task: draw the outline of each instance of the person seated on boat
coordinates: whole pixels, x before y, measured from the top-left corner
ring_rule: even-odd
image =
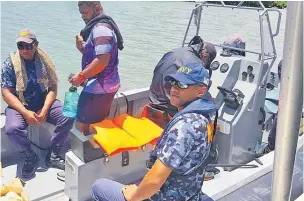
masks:
[[[276,113],[274,117],[274,118],[271,128],[269,132],[268,141],[268,143],[264,150],[264,152],[265,154],[270,152],[274,150],[275,148],[276,131],[277,123],[278,113]],[[279,82],[281,79],[282,62],[282,60],[281,60],[278,65],[277,72],[278,72]],[[280,83],[279,86],[277,87],[280,87]],[[278,105],[277,106],[278,108]]]
[[[5,111],[6,117],[5,128],[5,132],[9,139],[19,152],[23,153],[25,158],[24,164],[21,172],[23,177],[33,176],[35,167],[38,162],[38,156],[32,151],[28,137],[27,127],[30,125],[38,125],[47,122],[56,126],[52,139],[52,146],[45,160],[46,165],[64,170],[65,164],[64,159],[59,155],[63,144],[67,139],[69,132],[73,125],[73,119],[66,118],[62,114],[62,103],[56,99],[57,93],[57,83],[58,79],[56,73],[54,65],[47,53],[38,47],[38,41],[34,32],[29,29],[21,29],[16,40],[17,46],[17,50],[11,53],[9,57],[4,62],[2,68],[1,90],[3,99],[8,105]]]
[[[277,131],[277,124],[278,116],[278,112],[277,112],[274,117],[273,122],[271,128],[269,132],[268,139],[268,143],[266,147],[264,149],[264,154],[266,154],[274,150],[275,150],[275,143]],[[282,62],[282,60],[281,60],[278,65],[278,69],[277,69],[279,80],[281,81]],[[302,112],[300,128],[299,133],[299,135],[303,133],[303,123],[304,113]],[[277,93],[279,93],[280,89],[280,84],[279,82]],[[279,101],[279,97],[278,99],[277,107],[278,107]],[[279,96],[279,94],[277,94],[278,98]],[[303,104],[303,108],[304,110],[304,106]]]
[[[205,42],[198,36],[196,36],[190,41],[189,46],[177,48],[165,53],[161,59],[156,66],[154,70],[152,81],[150,86],[149,95],[149,99],[152,107],[165,112],[171,117],[177,112],[177,108],[170,104],[170,94],[169,96],[171,86],[169,82],[164,81],[164,77],[169,74],[174,73],[182,66],[188,63],[192,63],[197,62],[204,64],[205,68],[209,69],[211,63],[216,56],[216,50],[214,46],[210,43]],[[210,73],[211,76],[211,70]]]
[[[268,141],[268,143],[264,150],[264,154],[266,154],[274,150],[275,148],[275,144],[277,128],[278,113],[276,113],[274,117],[274,119],[271,128],[269,132]],[[279,81],[281,81],[282,64],[282,60],[281,60],[278,65],[277,71],[278,73]],[[304,112],[303,113],[302,111],[301,122],[300,127],[299,134],[302,134],[303,132],[303,124]],[[280,84],[279,82],[277,92],[281,91],[280,90]],[[278,99],[277,107],[278,107],[279,101],[279,97]],[[304,111],[304,104],[303,106],[303,111]],[[279,94],[277,94],[278,98],[279,96]]]
[[[114,200],[119,201],[135,201],[148,199],[153,200],[202,200],[204,195],[201,191],[205,173],[204,170],[208,162],[211,144],[208,137],[209,133],[207,127],[217,110],[215,105],[210,99],[210,95],[208,91],[209,82],[210,82],[208,70],[205,69],[201,62],[187,64],[179,68],[177,72],[173,74],[167,75],[164,79],[170,82],[171,86],[170,95],[170,101],[172,105],[178,108],[178,112],[170,121],[164,130],[156,145],[155,149],[150,153],[150,163],[146,166],[150,169],[138,186],[134,184],[129,185],[125,185],[103,178],[97,180],[92,187],[92,194],[93,200],[100,201],[110,201]]]
[[[237,34],[232,34],[228,36],[222,45],[234,48],[245,49],[246,44],[244,38],[241,36]],[[227,57],[235,55],[240,56],[245,56],[245,52],[243,51],[236,50],[225,48],[223,48],[221,54],[221,56],[225,56]]]

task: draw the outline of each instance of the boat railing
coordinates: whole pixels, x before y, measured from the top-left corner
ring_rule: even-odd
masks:
[[[262,88],[266,88],[267,84],[267,78],[274,63],[277,57],[277,54],[275,46],[274,39],[279,33],[282,13],[278,9],[270,8],[265,8],[265,7],[261,0],[257,2],[259,6],[257,7],[253,7],[243,6],[246,1],[242,1],[236,5],[228,5],[224,3],[226,2],[221,1],[220,4],[209,3],[205,1],[206,2],[196,2],[196,4],[192,11],[184,37],[182,45],[183,46],[190,44],[186,42],[190,27],[193,19],[196,27],[196,36],[199,35],[202,13],[203,7],[218,7],[236,9],[241,9],[258,10],[258,18],[260,26],[260,39],[261,43],[260,47],[260,52],[255,51],[251,50],[242,49],[225,46],[222,44],[215,44],[211,42],[215,46],[249,53],[257,55],[260,62],[260,68],[263,68],[266,63],[269,65],[267,71],[263,77],[261,82],[257,85],[257,89]],[[269,16],[270,12],[274,12],[278,13],[276,26],[275,33],[271,25]],[[256,110],[255,109],[257,98],[258,93],[255,93],[254,98],[252,105],[248,107],[248,111]],[[265,52],[265,37],[269,37],[270,44],[270,48],[268,52]],[[267,23],[265,28],[264,26],[266,22]],[[260,78],[262,71],[260,71]]]
[[[231,5],[227,4],[223,1],[219,1],[220,4],[208,3],[210,2],[205,1],[200,5],[198,5],[198,7],[200,6],[204,6],[209,7],[207,6],[214,7],[222,7],[236,9],[243,9],[256,10],[260,11],[258,10],[264,10],[266,9],[264,5],[261,1],[257,1],[257,3],[258,3],[260,7],[243,6],[245,2],[246,1],[240,1],[239,4],[235,5]]]
[[[265,50],[264,34],[263,19],[265,17],[267,21],[268,25],[268,28],[270,36],[273,54],[271,58],[272,60],[269,67],[262,80],[261,84],[263,87],[266,86],[267,82],[267,77],[274,63],[277,56],[274,40],[274,36],[275,37],[279,34],[279,30],[280,26],[282,13],[277,9],[266,9],[259,17],[260,24],[261,46],[261,60],[263,64],[264,62],[264,61],[270,59],[264,56],[270,55],[268,54],[270,53],[266,54],[264,50]],[[272,12],[278,12],[278,16],[276,30],[274,34],[273,32],[269,17],[269,11]]]

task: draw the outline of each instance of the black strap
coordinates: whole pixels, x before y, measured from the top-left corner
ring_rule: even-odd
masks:
[[[190,41],[188,45],[190,47],[191,47],[198,57],[201,58],[200,54],[202,51],[204,46],[204,42],[202,38],[199,36],[197,35],[193,37]],[[193,45],[200,45],[198,52],[194,50],[195,49],[191,46]]]
[[[122,167],[130,165],[129,164],[129,152],[128,151],[124,151],[123,153],[122,151],[122,165],[121,163]]]
[[[191,46],[189,46],[193,51],[198,58],[201,59],[201,57],[199,53]]]
[[[94,26],[98,23],[105,23],[111,25],[117,37],[117,45],[119,50],[121,50],[124,48],[123,44],[124,42],[121,34],[119,29],[117,25],[111,17],[104,14],[103,14],[96,17],[89,22],[84,29],[81,30],[80,34],[86,42]]]
[[[192,48],[193,51],[198,58],[201,59],[201,57],[199,53],[191,46],[188,47]],[[205,68],[209,71],[209,77],[213,76],[212,75],[212,69],[209,67],[205,65],[204,64]],[[201,50],[200,51],[201,53]]]
[[[214,126],[213,135],[213,139],[214,137],[216,132],[217,124],[218,115],[218,111],[216,111],[214,122]],[[212,140],[212,142],[213,142],[213,141]]]
[[[122,92],[119,94],[123,95],[124,99],[125,98],[127,106],[127,114],[129,114],[129,104],[127,96],[123,93]]]
[[[118,109],[118,105],[120,109],[120,107],[118,99],[118,93],[116,93],[117,97],[116,98],[116,105],[113,117],[114,119],[116,117]],[[108,115],[109,117],[110,112],[110,110]],[[115,95],[114,98],[115,100]]]

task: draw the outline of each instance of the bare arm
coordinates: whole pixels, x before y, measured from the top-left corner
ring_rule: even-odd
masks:
[[[12,88],[2,88],[1,91],[3,99],[6,103],[20,113],[20,114],[24,115],[27,111],[27,110],[18,98],[12,93],[14,89]]]
[[[79,51],[79,52],[83,54],[83,47],[84,43],[83,39],[80,35],[76,35],[76,47]]]
[[[34,112],[27,109],[19,99],[19,98],[14,95],[13,92],[15,88],[16,84],[16,78],[14,73],[12,64],[8,58],[4,63],[2,67],[1,91],[3,99],[7,104],[18,112],[24,117],[25,121],[29,124],[39,124],[38,115]]]
[[[71,83],[75,86],[80,86],[80,85],[84,80],[93,76],[101,72],[105,69],[109,62],[110,56],[110,54],[100,54],[102,55],[97,55],[97,57],[91,62],[87,68],[80,73],[80,72],[73,76],[69,81]],[[83,78],[81,75],[82,72]]]
[[[22,115],[28,124],[39,124],[38,115],[34,112],[26,109],[25,107],[20,101],[12,92],[15,89],[11,88],[2,88],[1,90],[3,99],[6,103],[17,111]]]
[[[130,191],[130,186],[126,186],[123,190],[126,200],[131,201],[140,201],[149,198],[160,190],[167,190],[162,188],[172,171],[179,172],[183,172],[192,164],[185,164],[188,166],[181,166],[182,162],[185,161],[185,157],[192,157],[188,154],[195,154],[195,152],[191,152],[192,150],[192,146],[194,143],[195,138],[192,137],[200,134],[205,141],[205,143],[202,143],[202,150],[206,150],[206,155],[208,152],[206,148],[207,140],[207,133],[203,131],[204,135],[200,132],[196,131],[191,123],[180,120],[173,125],[170,130],[166,132],[166,140],[163,147],[157,152],[157,158],[158,158],[151,169],[146,175],[143,180],[137,188],[132,185]],[[201,120],[201,118],[197,118],[197,122]],[[204,126],[205,124],[201,125]]]
[[[54,102],[56,98],[57,94],[57,84],[54,84],[48,88],[48,93],[45,100],[43,108],[39,111],[36,113],[38,114],[37,118],[39,122],[40,123],[44,123],[46,121],[48,114],[48,112],[50,108]]]
[[[112,43],[113,39],[112,32],[109,28],[102,26],[97,26],[92,29],[92,36],[96,58],[83,70],[82,74],[83,74],[85,78],[89,78],[103,71],[107,66],[109,62],[110,58],[110,54],[113,47],[112,48]],[[82,37],[79,37],[81,42]]]
[[[139,201],[147,199],[154,195],[161,187],[165,182],[171,173],[173,171],[165,165],[159,160],[156,160],[155,164],[153,166],[149,172],[146,175],[136,190],[131,199],[131,201]]]
[[[110,54],[104,54],[100,55],[97,55],[96,57],[89,65],[86,69],[82,71],[83,75],[87,78],[89,78],[103,71],[107,66],[109,62],[110,58]]]
[[[57,95],[57,85],[53,85],[49,87],[47,96],[46,97],[43,108],[42,109],[42,110],[47,112],[50,108],[55,100]]]
[[[84,82],[87,79],[96,75],[101,72],[106,68],[108,64],[110,59],[110,55],[112,48],[112,42],[113,40],[112,31],[108,28],[104,26],[97,26],[92,29],[92,38],[94,45],[95,53],[96,57],[83,71],[78,73],[69,80],[69,82],[75,86],[80,86],[80,84]],[[85,51],[84,50],[84,42],[82,37],[78,35],[76,37],[76,43],[77,49],[81,52]]]

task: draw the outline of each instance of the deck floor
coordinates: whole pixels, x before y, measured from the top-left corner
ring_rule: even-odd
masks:
[[[53,168],[45,168],[43,160],[40,159],[39,167],[36,172],[35,177],[28,180],[23,179],[26,183],[24,187],[24,191],[30,196],[30,201],[51,200],[49,196],[55,195],[59,193],[64,193],[64,182],[57,179],[57,174],[60,170]],[[9,161],[2,161],[2,166],[3,166],[1,183],[4,184],[10,183],[12,179],[16,177],[20,177],[21,173],[21,169],[23,164],[23,158],[16,158]],[[64,200],[63,197],[59,200],[68,201],[67,196]],[[44,197],[47,195],[48,198]],[[56,198],[55,200],[60,201]]]

